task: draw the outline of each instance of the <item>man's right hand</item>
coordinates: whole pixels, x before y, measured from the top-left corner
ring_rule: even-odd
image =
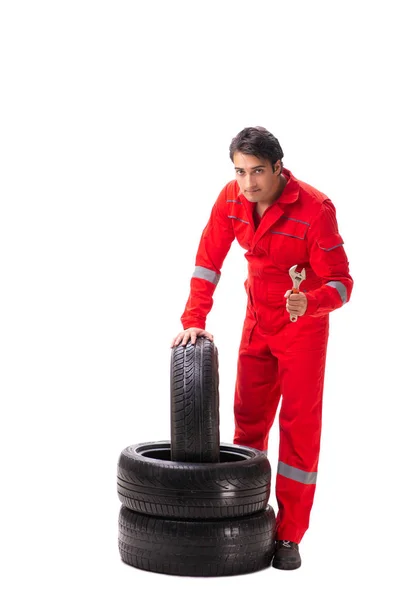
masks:
[[[213,341],[213,335],[203,329],[191,327],[179,333],[172,341],[171,348],[178,346],[181,342],[184,347],[190,339],[191,343],[195,345],[196,337],[205,337]]]

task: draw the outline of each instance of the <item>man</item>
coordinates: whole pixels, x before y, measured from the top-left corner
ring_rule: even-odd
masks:
[[[298,545],[307,529],[315,491],[320,444],[323,387],[330,312],[340,307],[350,299],[353,283],[342,239],[338,231],[334,205],[326,195],[296,178],[282,163],[283,153],[278,140],[263,127],[249,127],[242,130],[230,143],[230,157],[234,164],[236,178],[225,185],[214,204],[210,218],[202,234],[190,287],[190,294],[181,320],[184,330],[175,337],[171,347],[195,341],[197,336],[213,337],[205,328],[207,315],[213,304],[212,296],[220,277],[223,262],[234,238],[247,250],[248,277],[245,283],[248,299],[245,319],[239,351],[234,403],[235,428],[234,443],[267,451],[269,434],[281,395],[282,401],[279,417],[280,436],[276,491],[278,505],[276,545],[273,566],[279,569],[295,569],[302,565]],[[296,264],[298,270],[305,269],[306,277],[298,294],[292,293],[289,269]],[[297,320],[291,321],[291,315],[296,315]]]

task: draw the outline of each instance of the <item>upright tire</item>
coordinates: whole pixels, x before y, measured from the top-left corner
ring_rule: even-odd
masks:
[[[191,463],[171,461],[171,444],[167,441],[162,441],[132,445],[123,450],[118,461],[117,488],[120,501],[131,510],[150,515],[171,518],[200,520],[205,519],[218,519],[236,517],[252,514],[266,508],[270,494],[271,470],[270,464],[265,453],[252,448],[231,444],[222,444],[220,450],[220,461],[216,463]]]
[[[253,515],[239,518],[214,521],[181,521],[147,516],[131,511],[122,505],[119,517],[119,550],[122,561],[139,569],[167,574],[189,576],[223,576],[252,572],[268,567],[273,556],[276,525],[275,515],[271,505],[264,510]]]
[[[220,435],[219,430],[219,389],[218,352],[213,342],[204,337],[197,337],[195,344],[189,343],[185,346],[180,345],[172,349],[171,356],[171,456],[173,461],[188,462],[217,462],[219,458]]]

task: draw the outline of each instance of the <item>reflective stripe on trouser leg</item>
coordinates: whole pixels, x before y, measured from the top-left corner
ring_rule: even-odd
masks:
[[[325,316],[312,323],[304,322],[296,336],[286,338],[287,345],[286,350],[278,351],[280,380],[282,393],[282,402],[279,418],[280,435],[279,458],[276,482],[276,494],[279,510],[277,517],[277,539],[287,539],[299,543],[308,527],[315,492],[319,457],[322,416],[322,402],[329,320]]]
[[[317,472],[309,472],[290,466],[286,464],[279,460],[277,472],[282,475],[288,478],[301,483],[306,484],[312,484],[316,483],[317,476]]]
[[[278,375],[278,361],[271,353],[265,336],[261,335],[254,320],[248,318],[244,324],[239,352],[234,404],[235,430],[233,443],[248,446],[262,450],[267,450],[268,444],[268,435],[274,419],[280,398],[280,389]]]

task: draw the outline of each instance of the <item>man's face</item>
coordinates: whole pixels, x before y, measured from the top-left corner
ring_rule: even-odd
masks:
[[[276,191],[279,186],[281,166],[279,159],[275,164],[276,171],[273,172],[269,159],[261,159],[251,155],[235,152],[233,156],[233,161],[236,174],[236,179],[239,185],[240,191],[250,202],[260,202],[267,201]]]

